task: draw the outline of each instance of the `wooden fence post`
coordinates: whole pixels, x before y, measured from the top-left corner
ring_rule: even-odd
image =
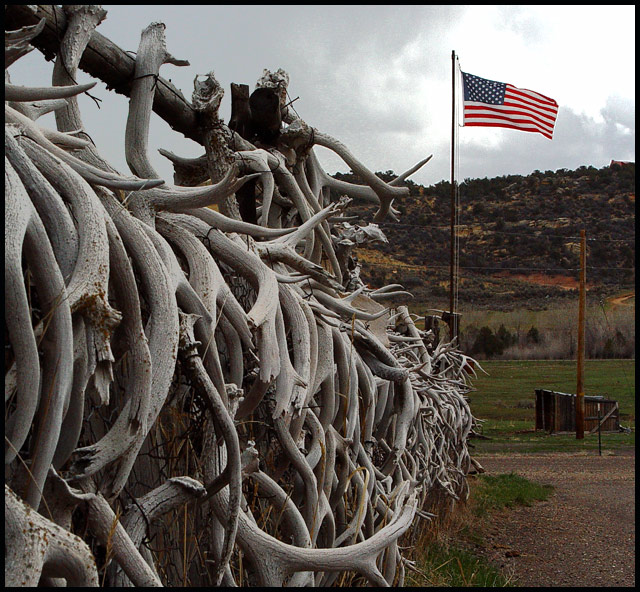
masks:
[[[584,439],[584,360],[585,338],[585,321],[586,287],[585,283],[586,269],[586,241],[585,230],[580,230],[581,239],[580,248],[580,281],[579,304],[578,327],[577,377],[577,388],[575,404],[576,406],[576,439]]]

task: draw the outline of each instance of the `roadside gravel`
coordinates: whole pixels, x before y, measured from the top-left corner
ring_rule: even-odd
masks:
[[[536,502],[531,506],[503,510],[493,520],[485,542],[476,552],[483,555],[506,573],[514,575],[518,586],[546,587],[551,586],[620,587],[635,586],[635,449],[612,452],[603,451],[603,456],[591,453],[518,454],[474,456],[484,468],[487,474],[516,473],[532,481],[555,486],[554,494],[546,501]]]

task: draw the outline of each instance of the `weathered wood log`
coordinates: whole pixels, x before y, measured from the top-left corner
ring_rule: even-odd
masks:
[[[257,140],[261,144],[274,145],[280,134],[282,122],[279,97],[275,88],[263,87],[255,89],[249,98],[250,120],[250,126],[247,139],[255,144]]]
[[[228,126],[239,134],[244,138],[249,140],[249,129],[251,114],[249,103],[249,87],[245,84],[241,84],[231,83],[231,114]]]
[[[248,85],[231,83],[231,116],[228,124],[230,129],[234,131],[247,140],[251,141],[251,112],[249,100],[249,89]],[[249,182],[235,193],[238,201],[240,215],[243,220],[255,224],[257,223],[256,199],[256,187],[255,182]]]
[[[249,100],[249,89],[248,85],[231,83],[231,116],[228,124],[230,129],[236,132],[244,139],[251,141],[251,112]],[[256,198],[255,194],[256,190],[255,182],[249,182],[235,193],[238,201],[240,215],[243,220],[255,224],[257,223]]]

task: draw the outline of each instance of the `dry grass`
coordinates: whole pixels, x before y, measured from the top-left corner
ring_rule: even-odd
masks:
[[[106,586],[105,585],[106,577],[107,573],[107,569],[113,557],[113,537],[120,519],[121,511],[118,509],[117,513],[114,515],[114,519],[110,528],[107,538],[106,551],[105,556],[105,560],[103,568],[103,572],[102,587]]]

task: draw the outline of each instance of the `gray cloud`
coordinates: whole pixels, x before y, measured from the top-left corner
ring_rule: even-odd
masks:
[[[543,42],[546,37],[544,26],[540,20],[534,16],[529,14],[525,8],[521,6],[499,6],[498,11],[500,19],[500,27],[510,30],[526,40],[528,44],[537,44]]]
[[[619,125],[627,129],[630,133],[635,134],[635,103],[631,100],[616,95],[608,97],[605,107],[600,111],[606,121]]]

